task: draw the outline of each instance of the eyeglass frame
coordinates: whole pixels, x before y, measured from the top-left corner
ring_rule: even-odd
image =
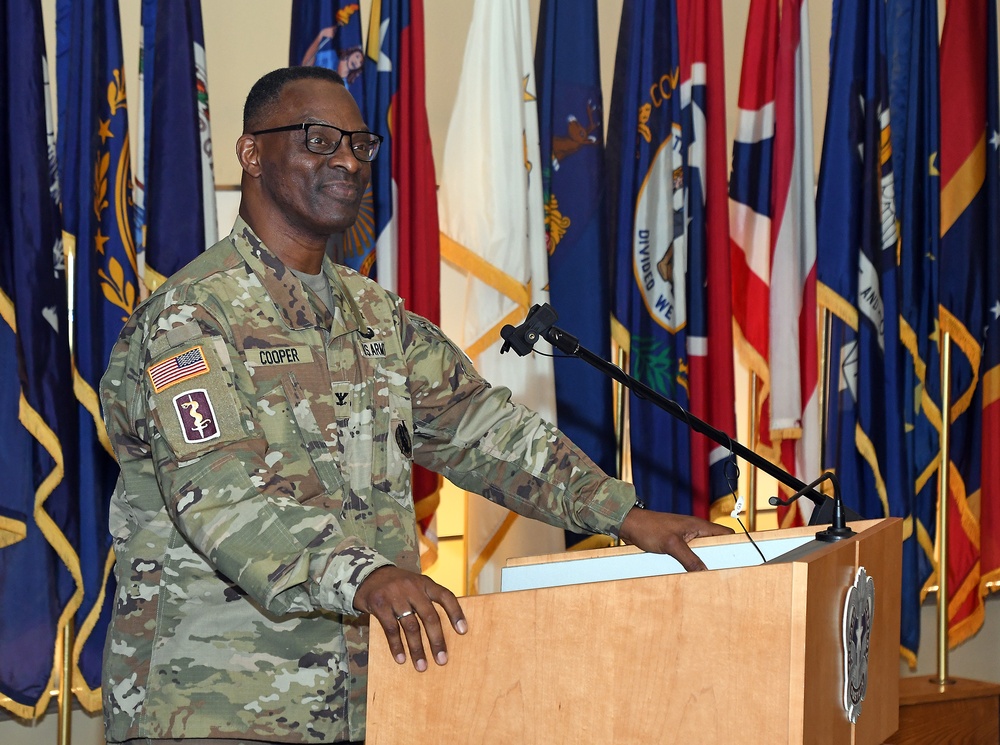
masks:
[[[303,122],[296,124],[283,126],[250,132],[254,136],[270,133],[303,130],[305,134],[305,146],[308,151],[314,154],[328,156],[332,155],[337,151],[345,136],[348,137],[350,151],[359,162],[370,163],[376,159],[381,146],[384,141],[384,137],[376,133],[366,130],[344,130],[331,124],[319,122]],[[310,148],[309,143],[308,131],[310,126],[320,126],[338,131],[341,135],[330,152],[316,152]],[[353,134],[365,134],[375,138],[377,142],[375,153],[370,160],[365,160],[359,156],[353,145]]]

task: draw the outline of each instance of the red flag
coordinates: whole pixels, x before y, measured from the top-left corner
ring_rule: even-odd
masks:
[[[724,432],[735,433],[735,412],[731,393],[734,389],[732,341],[727,180],[725,74],[721,0],[678,0],[679,35],[683,98],[690,97],[694,133],[686,135],[691,171],[699,181],[689,187],[690,241],[690,262],[703,261],[702,267],[689,270],[702,273],[704,288],[701,299],[704,315],[700,320],[698,309],[689,308],[691,328],[688,336],[690,403],[692,413]],[[691,442],[692,514],[708,517],[710,513],[727,513],[732,509],[731,500],[722,500],[736,489],[735,474],[731,482],[727,479],[725,467],[728,450],[701,436],[693,436]],[[692,291],[691,306],[700,300]],[[702,241],[701,252],[695,244]]]
[[[385,122],[388,136],[380,158],[388,158],[392,184],[391,197],[377,203],[379,281],[404,299],[408,309],[436,323],[440,321],[440,293],[439,286],[440,254],[435,172],[425,102],[425,66],[423,0],[382,0],[372,4],[367,54],[371,61],[366,77],[366,105],[374,107],[373,126],[380,133]],[[415,465],[412,484],[416,515],[421,531],[421,559],[424,570],[433,563],[437,555],[436,537],[432,531],[432,520],[439,501],[440,476]],[[378,199],[389,191],[373,183]],[[372,175],[386,177],[385,162]]]
[[[996,361],[988,334],[998,328],[993,313],[1000,314],[1000,299],[990,294],[998,291],[988,286],[986,278],[995,273],[997,230],[997,102],[995,0],[948,4],[940,48],[941,114],[940,174],[941,186],[941,240],[939,262],[939,328],[951,333],[952,346],[950,380],[951,403],[949,437],[947,567],[949,645],[957,645],[978,631],[984,619],[983,568],[996,574],[996,535],[983,532],[981,519],[984,515],[994,528],[996,519],[995,466],[995,441]],[[982,566],[982,539],[985,535],[991,567]]]
[[[740,356],[757,378],[757,436],[753,447],[802,480],[811,482],[819,473],[818,370],[816,315],[816,245],[813,191],[812,126],[808,87],[808,21],[805,0],[787,0],[779,19],[778,0],[752,0],[748,24],[739,102],[740,120],[734,145],[730,201],[734,313]],[[793,507],[778,509],[781,526],[800,524],[807,519],[812,506],[799,500]]]

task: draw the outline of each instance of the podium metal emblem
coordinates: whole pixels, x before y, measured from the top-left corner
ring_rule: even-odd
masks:
[[[854,584],[848,589],[843,619],[844,664],[844,681],[843,704],[851,722],[855,723],[860,715],[867,688],[869,651],[874,609],[874,583],[872,578],[868,576],[864,567],[858,567]]]

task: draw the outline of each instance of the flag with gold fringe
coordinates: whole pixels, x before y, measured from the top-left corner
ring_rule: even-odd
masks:
[[[890,30],[889,40],[890,104],[893,123],[891,135],[896,214],[899,227],[900,331],[903,348],[902,384],[907,480],[904,497],[907,501],[902,550],[901,625],[901,655],[915,668],[920,636],[921,589],[932,573],[938,484],[940,405],[940,360],[933,328],[937,313],[937,265],[939,253],[940,183],[937,164],[940,145],[938,73],[938,28],[936,0],[889,0],[886,7]]]
[[[134,214],[139,261],[145,286],[152,292],[168,277],[218,240],[218,232],[208,99],[207,70],[200,0],[143,0],[141,13],[142,31],[139,75],[140,111]]]
[[[73,541],[78,553],[83,585],[83,601],[76,619],[76,641],[73,651],[76,693],[87,709],[100,709],[99,685],[104,640],[113,592],[111,539],[108,528],[108,508],[118,471],[102,420],[96,391],[116,338],[139,298],[134,232],[128,119],[118,4],[116,0],[59,0],[57,4],[57,65],[58,121],[73,125],[59,127],[58,160],[63,199],[64,243],[72,264],[74,390],[78,402],[79,436],[76,445],[80,467],[78,508],[79,526]]]
[[[545,242],[535,76],[531,56],[531,31],[527,0],[477,0],[467,41],[458,92],[446,140],[439,195],[439,212],[442,256],[465,275],[464,328],[459,336],[467,353],[490,382],[510,388],[515,399],[555,422],[555,402],[551,359],[535,354],[525,358],[499,354],[501,326],[521,323],[531,305],[548,301],[547,256]],[[475,496],[469,496],[466,535],[470,592],[498,591],[500,568],[509,556],[551,553],[565,547],[562,530],[518,516]]]
[[[0,214],[0,323],[0,430],[3,434],[0,463],[5,482],[0,494],[0,705],[21,718],[34,719],[45,712],[58,677],[57,642],[82,601],[79,560],[73,542],[77,532],[75,469],[76,413],[72,396],[66,270],[60,231],[59,193],[40,0],[1,0],[0,50]]]
[[[997,393],[983,384],[988,374],[992,385],[995,366],[995,339],[988,348],[990,359],[983,358],[984,335],[998,327],[993,317],[1000,307],[996,286],[987,287],[987,280],[995,276],[998,253],[998,154],[996,5],[994,0],[948,4],[940,45],[941,114],[940,180],[941,198],[938,329],[941,341],[945,331],[951,334],[951,373],[948,382],[951,405],[949,428],[948,527],[948,637],[950,647],[963,642],[980,629],[984,619],[982,546],[983,538],[981,520],[984,514],[996,525],[997,496],[995,481],[985,488],[984,474],[993,474],[993,467],[983,463],[997,459],[997,452],[984,450],[983,408],[994,405]],[[997,537],[986,535],[991,551],[995,551]],[[996,432],[991,427],[988,443],[995,443]],[[995,564],[986,573],[997,573]]]

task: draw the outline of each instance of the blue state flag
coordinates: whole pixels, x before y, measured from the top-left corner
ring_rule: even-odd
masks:
[[[58,160],[63,199],[63,225],[66,248],[73,261],[74,324],[73,329],[74,391],[78,400],[79,432],[77,447],[80,469],[77,546],[85,595],[76,619],[76,641],[73,652],[78,696],[87,708],[98,708],[103,645],[113,591],[110,575],[113,559],[108,528],[108,508],[118,471],[101,417],[96,391],[118,334],[138,301],[128,121],[118,2],[114,0],[59,0],[57,7],[57,64],[58,120],[73,125],[60,127]]]
[[[940,179],[935,163],[940,145],[937,0],[889,0],[887,6],[890,96],[892,119],[891,141],[897,223],[899,227],[899,306],[901,342],[905,350],[902,359],[902,413],[905,418],[906,487],[902,495],[905,500],[901,603],[901,654],[915,667],[919,641],[921,591],[931,575],[936,526],[937,478],[939,435],[933,418],[940,417],[940,361],[933,329],[937,312],[937,264],[939,259]]]
[[[542,0],[535,60],[547,249],[549,256],[549,300],[559,315],[559,325],[577,337],[583,346],[602,357],[610,356],[610,292],[605,201],[603,105],[600,77],[597,0]],[[578,358],[557,358],[554,364],[558,427],[608,474],[616,475],[616,450],[611,379]],[[567,536],[568,543],[580,541],[581,536]]]
[[[609,226],[613,248],[613,337],[628,354],[631,374],[682,407],[688,409],[687,314],[687,258],[679,51],[676,8],[669,0],[625,0],[619,34],[606,155],[610,198]],[[661,409],[632,395],[629,399],[631,474],[638,491],[655,509],[688,514],[692,513],[690,431],[686,425]]]
[[[883,0],[869,0],[861,3],[835,3],[829,100],[817,199],[819,303],[831,315],[824,466],[837,472],[845,502],[866,518],[909,515],[904,442],[902,351],[900,344],[897,239],[894,204],[885,11]]]
[[[0,110],[0,211],[5,216],[0,225],[0,429],[3,433],[0,463],[5,482],[0,494],[0,706],[28,720],[40,716],[47,707],[56,677],[54,666],[56,642],[80,602],[79,563],[69,539],[77,532],[74,440],[76,424],[72,395],[67,306],[66,270],[59,227],[59,195],[40,0],[3,0],[0,4],[4,31],[0,35]]]
[[[370,127],[374,128],[366,104],[368,70],[371,66],[365,56],[359,3],[346,0],[293,0],[289,53],[289,65],[318,66],[333,70],[341,75]],[[384,144],[373,167],[373,178],[363,198],[357,221],[342,235],[336,236],[329,247],[331,258],[338,263],[348,266],[368,276],[375,276],[377,234],[375,219],[374,177],[379,161],[386,160],[387,148]],[[379,19],[379,4],[378,0],[372,4],[372,18]],[[375,29],[376,49],[380,28],[377,19]]]
[[[140,52],[140,90],[142,115],[139,131],[139,154],[135,193],[135,226],[144,283],[151,291],[156,289],[164,280],[218,240],[208,100],[207,72],[200,0],[142,0],[142,46]]]

